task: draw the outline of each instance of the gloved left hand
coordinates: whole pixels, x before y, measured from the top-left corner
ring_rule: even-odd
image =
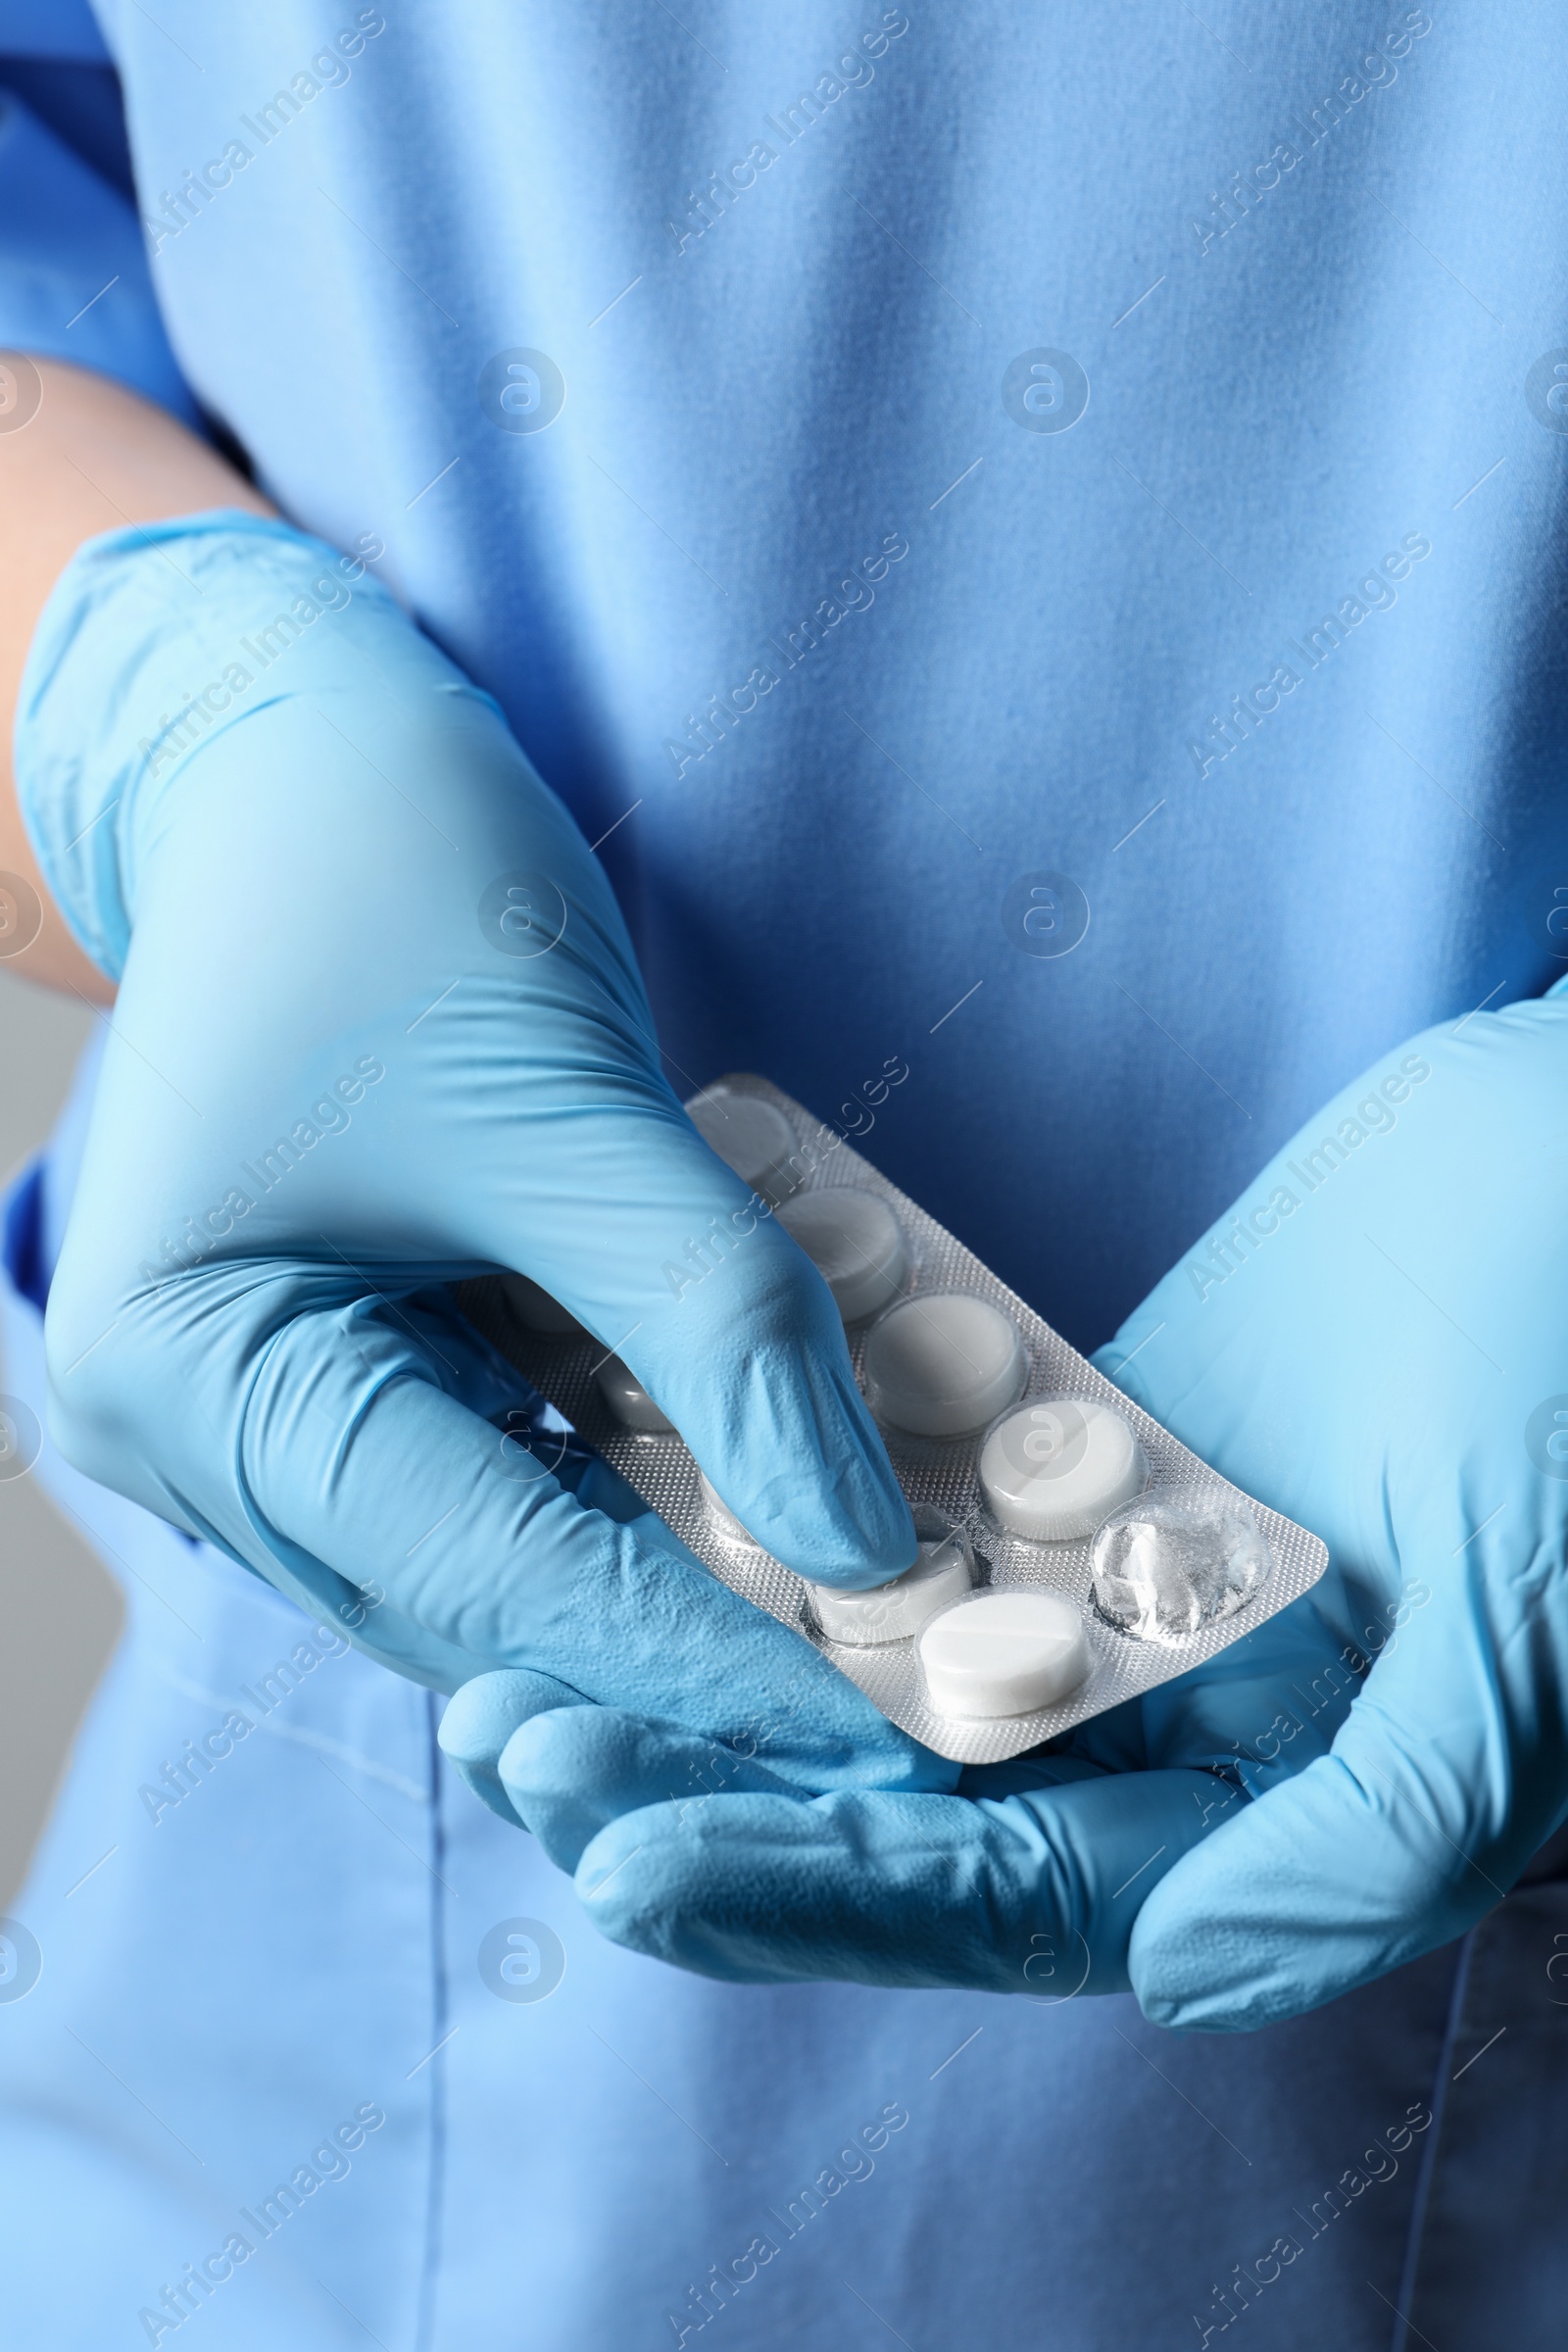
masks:
[[[758,1745],[698,1739],[679,1726],[586,1703],[538,1675],[495,1672],[465,1686],[447,1706],[439,1741],[475,1793],[505,1818],[532,1831],[561,1869],[573,1873],[590,1917],[611,1938],[711,1977],[755,1983],[825,1977],[895,1985],[958,1984],[1048,1999],[1125,1988],[1128,1942],[1144,1889],[1203,1835],[1218,1784],[1201,1770],[1112,1773],[1080,1758],[1036,1756],[961,1772],[956,1792],[898,1796],[861,1788],[812,1796],[767,1765]]]
[[[613,1938],[710,1974],[746,1979],[814,1976],[1026,1989],[1031,1936],[1084,1955],[1088,1989],[1130,1982],[1152,2020],[1177,2027],[1246,2029],[1315,2006],[1458,1935],[1499,1898],[1568,1809],[1568,1000],[1559,994],[1416,1038],[1312,1120],[1102,1351],[1102,1368],[1224,1475],[1326,1538],[1332,1566],[1315,1590],[1204,1667],[1085,1726],[1042,1768],[1056,1785],[996,1800],[985,1775],[964,1774],[957,1797],[820,1797],[756,1788],[668,1801],[695,1760],[677,1737],[580,1714],[537,1713],[493,1752],[512,1803],[576,1875],[589,1915]],[[461,1745],[469,1693],[448,1715]]]

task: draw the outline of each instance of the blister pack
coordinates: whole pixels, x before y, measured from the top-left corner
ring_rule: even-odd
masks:
[[[848,1593],[807,1582],[762,1551],[706,1483],[679,1437],[626,1369],[538,1287],[514,1275],[463,1285],[459,1299],[471,1320],[725,1583],[809,1639],[898,1725],[946,1757],[970,1764],[1002,1761],[1189,1670],[1293,1601],[1322,1575],[1328,1556],[1322,1541],[1232,1487],[1114,1387],[949,1233],[827,1126],[764,1079],[740,1073],[721,1079],[687,1106],[705,1136],[819,1266],[842,1312],[854,1368],[914,1514],[920,1556],[905,1575],[873,1592]]]

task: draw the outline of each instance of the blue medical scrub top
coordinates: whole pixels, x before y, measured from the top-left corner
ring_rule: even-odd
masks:
[[[832,7],[300,6],[236,20],[203,0],[98,11],[0,9],[12,102],[0,128],[0,338],[117,374],[244,449],[287,515],[373,561],[430,632],[495,696],[610,867],[638,943],[676,1083],[754,1066],[828,1114],[896,1054],[911,1068],[864,1148],[1081,1346],[1094,1346],[1321,1100],[1414,1028],[1547,985],[1568,961],[1559,508],[1568,454],[1563,43],[1552,13],[1322,6],[1309,13]],[[567,1884],[443,1775],[430,1697],[325,1644],[257,1584],[44,1453],[40,1468],[125,1577],[131,1615],[0,1963],[12,2319],[20,2341],[422,2346],[966,2343],[1068,2352],[1245,2331],[1269,2346],[1547,2343],[1568,2281],[1559,2229],[1568,1921],[1559,1881],[1522,1890],[1464,1942],[1318,2015],[1239,2042],[1171,2041],[1121,2001],[714,1986],[609,1948],[579,1921]],[[12,1201],[9,1379],[38,1394],[37,1313],[69,1190],[80,1103],[54,1159]]]

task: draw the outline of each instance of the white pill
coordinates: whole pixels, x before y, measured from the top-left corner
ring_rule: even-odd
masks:
[[[991,1302],[963,1293],[952,1292],[917,1296],[892,1307],[868,1335],[864,1356],[865,1387],[874,1411],[897,1428],[923,1436],[950,1437],[975,1434],[1019,1395],[1027,1377],[1027,1359],[1012,1320]]]
[[[779,1222],[809,1256],[829,1286],[844,1322],[853,1323],[879,1311],[897,1297],[907,1268],[907,1253],[900,1224],[886,1201],[874,1194],[852,1187],[831,1187],[804,1194],[784,1203],[778,1211]]]
[[[1092,1660],[1079,1609],[1059,1593],[1031,1590],[994,1589],[975,1593],[931,1621],[920,1638],[919,1652],[932,1704],[943,1715],[973,1719],[1006,1718],[1030,1713],[1062,1699],[1084,1680]]]
[[[956,1532],[920,1541],[918,1557],[908,1571],[879,1588],[852,1592],[815,1584],[811,1588],[816,1614],[824,1634],[834,1641],[857,1646],[869,1646],[914,1636],[941,1610],[969,1592],[973,1583],[969,1551],[962,1536]]]
[[[688,1113],[710,1149],[747,1184],[766,1200],[776,1204],[798,1188],[802,1176],[788,1164],[797,1148],[793,1129],[780,1108],[759,1098],[739,1094],[721,1086],[707,1089],[688,1105]]]
[[[981,1453],[980,1478],[987,1502],[1004,1528],[1035,1542],[1063,1542],[1091,1536],[1113,1510],[1143,1491],[1147,1475],[1146,1461],[1130,1427],[1120,1414],[1101,1403],[1052,1397],[1020,1407],[993,1430]]]
[[[583,1336],[583,1327],[553,1296],[528,1278],[513,1272],[504,1272],[500,1278],[503,1292],[516,1319],[529,1331],[554,1336]]]
[[[644,1434],[673,1434],[673,1426],[622,1361],[612,1354],[595,1373],[596,1386],[608,1409],[623,1425]]]

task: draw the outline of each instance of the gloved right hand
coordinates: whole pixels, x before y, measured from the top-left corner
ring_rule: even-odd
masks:
[[[615,1482],[566,1477],[500,1429],[521,1384],[457,1312],[443,1285],[500,1266],[534,1278],[624,1360],[676,1425],[719,1494],[779,1558],[816,1580],[868,1587],[903,1571],[916,1553],[909,1514],[855,1385],[837,1312],[814,1268],[694,1130],[664,1079],[631,945],[602,870],[498,713],[358,565],[281,523],[227,511],[108,534],[79,550],[45,607],[23,682],[15,745],[19,797],[41,866],[81,946],[122,984],[75,1202],[48,1309],[52,1423],[63,1450],[81,1468],[257,1571],[405,1674],[447,1690],[501,1665],[544,1672],[573,1691],[729,1740],[763,1740],[771,1769],[812,1786],[951,1787],[957,1774],[885,1721],[808,1643],[728,1592],[650,1514],[592,1507]],[[694,1282],[688,1242],[707,1241],[711,1272]]]

